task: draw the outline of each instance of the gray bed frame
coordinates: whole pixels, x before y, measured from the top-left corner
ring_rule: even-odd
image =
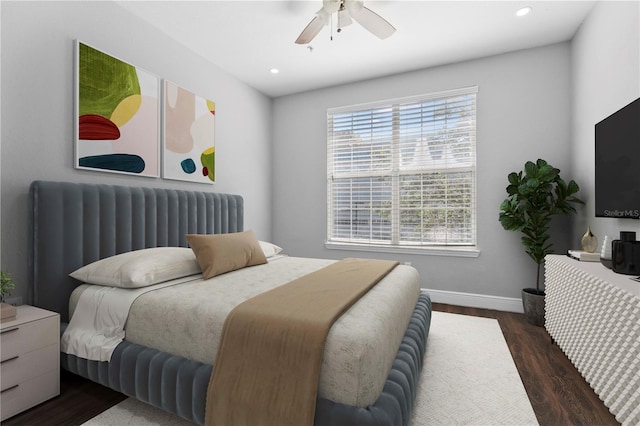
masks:
[[[244,206],[242,196],[218,193],[61,182],[34,181],[29,188],[31,218],[29,263],[34,305],[61,313],[61,334],[68,323],[68,305],[70,293],[81,283],[67,276],[70,272],[88,263],[120,253],[149,247],[170,246],[188,247],[185,237],[186,233],[227,233],[243,231]],[[198,424],[203,424],[207,387],[213,366],[205,364],[125,341],[118,346],[109,362],[96,362],[61,353],[62,368]],[[363,409],[318,398],[315,419],[315,425],[409,425],[430,326],[431,303],[427,294],[421,294],[382,393],[375,403]]]

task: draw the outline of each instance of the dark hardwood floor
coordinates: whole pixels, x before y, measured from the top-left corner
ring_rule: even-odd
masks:
[[[434,310],[439,311],[497,319],[500,325],[540,425],[615,425],[619,424],[563,353],[557,345],[553,344],[545,329],[528,324],[521,314],[440,304],[434,304]],[[5,426],[26,425],[52,426],[57,425],[79,425],[126,398],[121,394],[67,372],[61,372],[61,395],[1,423]]]

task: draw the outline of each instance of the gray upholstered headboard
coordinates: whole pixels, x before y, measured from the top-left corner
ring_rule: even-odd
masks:
[[[187,246],[185,233],[223,233],[243,231],[243,198],[236,195],[166,189],[87,184],[62,182],[34,181],[30,187],[31,226],[29,264],[34,305],[60,313],[62,322],[68,322],[68,303],[70,294],[80,283],[67,275],[81,266],[112,255],[143,248],[167,246]]]

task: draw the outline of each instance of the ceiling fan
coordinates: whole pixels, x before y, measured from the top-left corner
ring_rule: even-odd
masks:
[[[342,28],[351,24],[353,19],[370,32],[381,39],[385,39],[394,33],[395,29],[390,23],[370,9],[364,6],[362,0],[323,0],[323,6],[294,42],[297,44],[309,44],[325,25],[330,25],[333,14],[337,12],[337,32],[340,32]]]

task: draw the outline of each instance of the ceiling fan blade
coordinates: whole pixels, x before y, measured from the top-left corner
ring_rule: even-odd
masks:
[[[397,30],[389,22],[368,8],[363,6],[360,10],[352,12],[351,15],[353,19],[370,32],[381,39],[384,39],[392,35]]]
[[[324,22],[319,16],[315,16],[309,24],[305,28],[296,40],[295,43],[298,44],[307,44],[313,40],[313,39],[320,31],[324,26]]]

